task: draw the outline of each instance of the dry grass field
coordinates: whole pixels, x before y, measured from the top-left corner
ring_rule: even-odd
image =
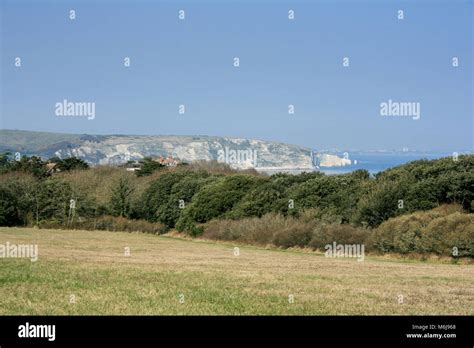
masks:
[[[234,245],[199,241],[193,241],[138,233],[43,230],[24,228],[0,228],[0,244],[37,244],[39,253],[38,262],[23,258],[0,258],[0,315],[119,314],[162,315],[314,315],[451,314],[474,315],[474,266],[415,261],[391,260],[367,256],[362,263],[354,259],[332,259],[316,253],[262,249],[254,247],[239,246],[239,255],[235,255]],[[126,248],[130,248],[130,255],[126,256]]]

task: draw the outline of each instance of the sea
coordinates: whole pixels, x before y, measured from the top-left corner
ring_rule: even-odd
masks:
[[[360,169],[366,169],[371,174],[375,174],[386,169],[402,165],[415,160],[428,159],[428,160],[437,159],[445,157],[453,157],[453,152],[435,153],[431,152],[427,153],[419,152],[395,153],[389,152],[351,152],[348,158],[352,160],[352,165],[341,167],[321,167],[320,171],[330,175],[333,174],[339,174],[348,173]],[[343,157],[344,153],[331,153]],[[459,152],[460,155],[469,152]]]

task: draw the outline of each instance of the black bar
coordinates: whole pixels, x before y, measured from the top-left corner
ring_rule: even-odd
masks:
[[[344,345],[372,344],[377,345],[393,345],[440,346],[438,345],[472,347],[474,340],[474,317],[464,316],[328,316],[282,317],[278,316],[264,317],[227,316],[221,317],[135,316],[0,316],[0,347],[5,348],[17,346],[49,346],[70,344],[129,345],[159,344],[157,345],[183,344],[187,345],[212,344],[226,345],[231,344],[256,344],[260,345],[281,344],[294,346],[303,344]],[[55,340],[50,342],[47,337],[38,338],[19,337],[19,327],[26,324],[33,325],[55,325]],[[431,335],[436,334],[455,334],[456,337],[441,337],[408,338],[407,334]]]

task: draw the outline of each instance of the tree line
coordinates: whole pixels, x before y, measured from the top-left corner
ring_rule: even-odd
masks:
[[[144,162],[146,170],[138,175],[119,167],[89,167],[85,162],[77,158],[41,160],[37,157],[24,156],[19,159],[3,153],[0,157],[0,226],[56,225],[60,226],[87,224],[93,221],[114,221],[113,217],[142,223],[139,228],[161,233],[173,229],[195,236],[205,234],[213,228],[214,235],[223,235],[215,229],[219,224],[228,229],[236,221],[253,220],[279,216],[283,224],[310,220],[318,225],[309,227],[311,236],[319,235],[330,226],[335,230],[344,230],[357,235],[366,235],[362,231],[386,231],[388,221],[409,224],[402,217],[433,211],[446,204],[456,205],[460,210],[455,213],[470,217],[474,210],[474,155],[462,155],[454,159],[449,157],[435,160],[420,160],[389,169],[372,176],[365,170],[358,170],[347,174],[331,175],[315,172],[296,175],[285,174],[265,175],[253,171],[239,172],[222,164],[210,163],[199,163],[169,168],[155,165],[149,159]],[[377,250],[401,252],[399,250],[420,251],[425,250],[418,245],[405,249],[387,241],[389,232],[380,233],[386,242],[373,243]],[[421,226],[417,231],[403,234],[410,240],[418,240],[423,233]],[[471,223],[459,234],[471,235]],[[48,170],[48,164],[55,163],[58,171]],[[473,247],[470,242],[460,248],[466,250]],[[304,245],[309,245],[312,237],[306,236]],[[448,224],[450,230],[458,228]],[[389,230],[398,230],[393,225]],[[74,214],[71,222],[71,208]]]

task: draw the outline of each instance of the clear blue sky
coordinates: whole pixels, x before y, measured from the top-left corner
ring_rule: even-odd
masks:
[[[108,134],[196,134],[243,137],[281,141],[319,149],[335,147],[342,149],[387,149],[407,147],[413,149],[450,150],[473,149],[473,2],[459,0],[429,1],[192,1],[45,1],[0,0],[2,17],[1,128],[75,133]],[[421,102],[421,119],[380,117],[380,103],[388,100]],[[61,117],[55,116],[55,104],[63,100],[96,102],[96,119]],[[454,69],[450,63],[453,56],[459,57],[460,66]],[[22,57],[22,68],[14,68],[14,57]],[[131,57],[131,68],[125,68],[122,63],[125,56]],[[341,63],[344,56],[350,57],[350,68],[344,68]],[[185,22],[177,19],[180,8],[186,11]],[[68,17],[70,9],[75,9],[77,18],[72,22]],[[178,115],[179,104],[186,104],[186,114]],[[295,20],[288,21],[288,9],[295,10]],[[295,115],[288,115],[288,104],[295,104]],[[240,57],[241,68],[233,68],[233,59]],[[398,9],[404,10],[405,20],[397,20]]]

